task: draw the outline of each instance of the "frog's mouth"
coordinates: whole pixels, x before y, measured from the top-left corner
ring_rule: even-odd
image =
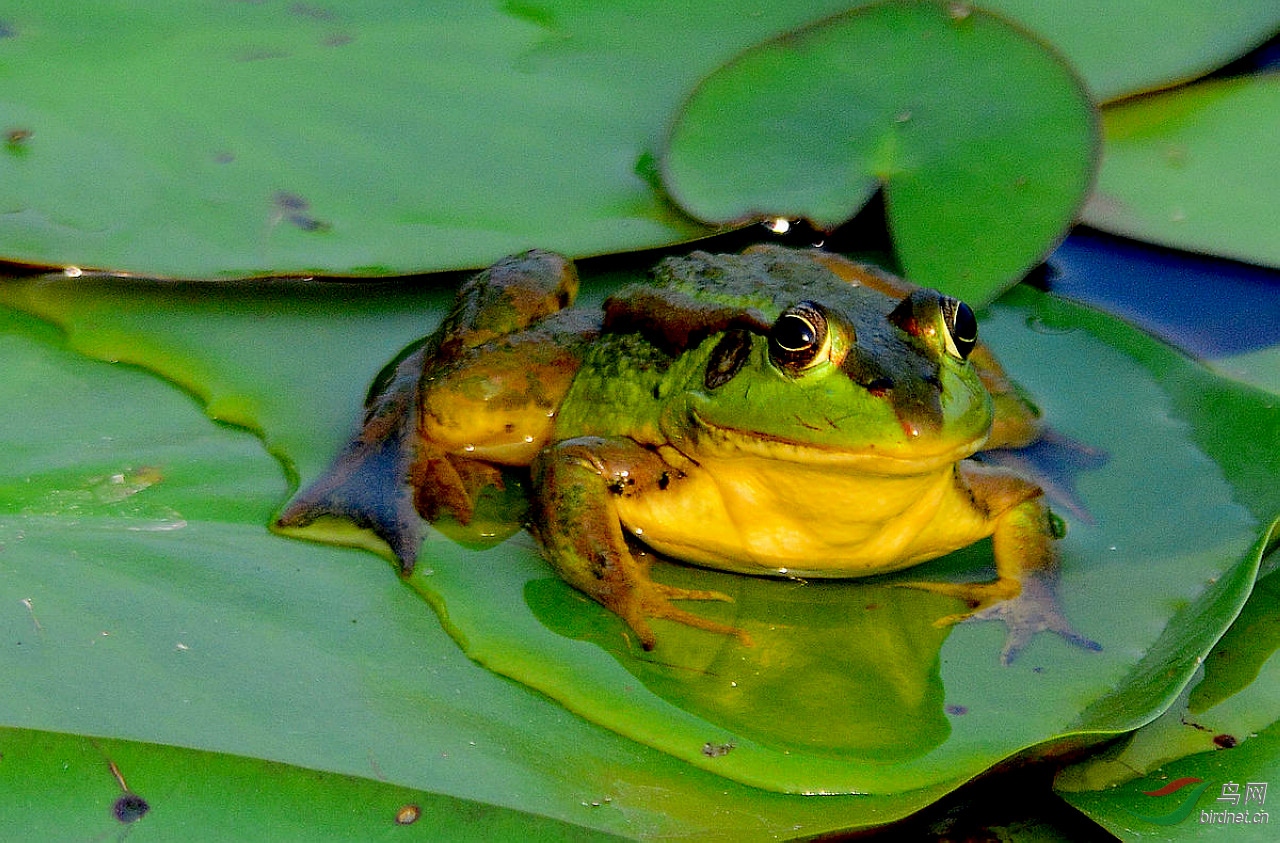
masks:
[[[720,456],[748,455],[771,460],[871,474],[898,475],[911,475],[931,473],[955,464],[979,451],[985,443],[986,436],[960,440],[921,436],[919,441],[895,447],[872,444],[849,447],[797,440],[762,431],[748,431],[711,422],[693,409],[689,414],[696,451],[700,453],[714,453]],[[695,460],[698,454],[689,454]]]

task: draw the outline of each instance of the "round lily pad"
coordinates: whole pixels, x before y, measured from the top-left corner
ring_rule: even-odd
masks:
[[[1014,754],[1062,736],[1101,736],[1135,728],[1168,707],[1247,596],[1258,562],[1257,534],[1277,509],[1273,487],[1261,482],[1255,445],[1277,431],[1271,398],[1218,377],[1125,324],[1053,297],[1021,289],[983,314],[982,330],[1012,372],[1039,400],[1056,431],[1107,459],[1073,475],[1046,468],[1067,523],[1061,590],[1067,616],[1104,649],[1095,653],[1040,635],[1012,666],[1000,665],[1002,630],[995,625],[934,626],[960,607],[945,597],[891,587],[904,579],[988,577],[990,546],[981,544],[888,581],[813,583],[746,578],[657,561],[656,577],[677,585],[714,588],[733,595],[736,603],[699,605],[695,610],[750,630],[757,646],[670,624],[659,624],[659,648],[647,654],[632,645],[620,620],[557,580],[522,532],[484,550],[464,547],[438,534],[429,539],[410,585],[428,598],[461,648],[481,664],[517,680],[572,712],[724,781],[785,792],[858,792],[917,806]],[[172,318],[191,306],[157,289],[138,296],[130,307],[143,313],[129,331],[144,333],[158,369],[182,368],[182,347],[197,338],[205,366],[242,397],[263,400],[262,425],[311,479],[350,430],[363,388],[387,359],[383,336],[362,355],[360,335],[377,333],[380,319],[355,320],[335,307],[331,316],[272,323],[248,292],[241,304],[199,310],[199,319]],[[305,558],[323,580],[297,595],[306,603],[333,589],[368,606],[378,601],[347,581],[389,587],[397,625],[409,614],[390,567],[375,558],[258,534],[252,545],[240,527],[230,548],[255,560],[261,587],[281,589]],[[93,301],[123,301],[108,288],[30,282],[6,289],[23,307],[56,313],[76,343],[105,356],[123,357],[131,343],[128,333],[111,334],[112,316]],[[340,327],[355,334],[347,347],[367,374],[351,383],[351,370],[334,368],[322,334]],[[405,670],[444,654],[385,648],[406,638],[381,624],[378,648]],[[244,619],[260,601],[238,591],[213,604]],[[585,299],[593,301],[632,276],[616,274],[606,282],[587,273]],[[332,684],[324,706],[369,705],[348,699],[348,685]],[[285,358],[315,376],[294,381],[269,361]],[[321,754],[326,764],[351,773],[350,754]],[[343,395],[348,414],[312,410]],[[484,709],[499,729],[508,700]],[[409,342],[408,323],[386,321]],[[346,644],[325,663],[341,664]],[[1092,378],[1106,371],[1105,389]]]
[[[981,304],[1042,259],[1065,233],[1088,191],[1098,142],[1094,111],[1077,77],[1057,55],[1022,30],[989,13],[960,4],[883,2],[857,8],[752,48],[704,79],[679,112],[662,158],[663,181],[677,202],[695,217],[714,224],[770,217],[803,217],[826,229],[848,220],[882,187],[898,260],[911,280]]]

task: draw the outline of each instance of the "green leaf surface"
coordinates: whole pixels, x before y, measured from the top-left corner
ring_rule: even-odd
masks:
[[[6,460],[0,466],[0,673],[7,677],[0,712],[3,727],[161,745],[137,750],[169,775],[154,788],[122,767],[129,785],[161,805],[189,773],[167,745],[288,764],[302,782],[316,779],[308,770],[379,782],[543,817],[555,822],[642,838],[686,835],[730,839],[801,836],[885,822],[918,810],[957,784],[876,800],[857,797],[816,801],[758,791],[700,771],[574,716],[556,702],[470,662],[415,593],[365,553],[275,538],[265,526],[287,489],[278,467],[251,434],[211,423],[188,396],[137,368],[91,361],[62,349],[59,334],[45,324],[0,309],[0,401],[14,409],[0,428]],[[62,791],[30,781],[22,788],[0,788],[0,820],[35,812],[30,827],[57,820],[65,806],[97,799],[112,786],[100,773]],[[255,324],[261,360],[290,356],[257,312],[249,309],[207,326],[237,352],[248,344],[229,328]],[[30,734],[0,731],[0,775],[22,777]],[[234,759],[207,759],[212,777],[242,775],[246,766]],[[162,309],[183,303],[153,289],[156,325],[166,324]],[[292,802],[282,801],[272,822],[293,828]],[[373,785],[364,781],[343,792],[351,803],[366,797]],[[266,386],[269,371],[249,379]]]
[[[886,2],[859,8],[751,49],[701,82],[678,115],[662,161],[664,182],[675,200],[697,218],[722,224],[767,217],[803,217],[828,230],[850,219],[881,186],[897,255],[907,278],[976,303],[985,303],[1047,255],[1072,222],[1089,188],[1097,145],[1094,111],[1074,75],[1050,50],[992,15],[952,4]]]
[[[613,7],[575,1],[476,3],[459,0],[304,3],[191,0],[178,10],[167,5],[73,0],[57,3],[10,3],[0,10],[0,61],[5,77],[0,112],[0,254],[14,260],[184,277],[224,277],[275,273],[381,275],[486,265],[502,255],[536,246],[579,255],[644,248],[706,235],[709,231],[676,211],[651,186],[640,163],[692,81],[744,47],[843,6],[834,0],[773,4],[752,15],[714,4],[625,3]]]
[[[1280,576],[1273,574],[1260,580],[1237,620],[1205,660],[1202,672],[1166,713],[1105,754],[1061,771],[1055,788],[1069,802],[1123,839],[1189,840],[1202,838],[1206,824],[1228,825],[1226,816],[1207,816],[1225,811],[1233,814],[1230,832],[1251,840],[1271,840],[1275,834],[1257,821],[1256,812],[1266,810],[1265,799],[1249,798],[1248,783],[1271,783],[1280,773],[1280,661],[1275,655],[1280,643]],[[1272,536],[1280,539],[1280,522],[1276,523]],[[1238,796],[1234,802],[1230,798],[1234,782]]]
[[[427,840],[488,841],[496,839],[533,839],[553,841],[617,840],[614,836],[533,814],[354,777],[297,768],[271,762],[173,747],[0,727],[0,830],[7,841],[46,841],[78,839],[181,840]]]
[[[1276,214],[1276,196],[1280,194],[1280,145],[1265,140],[1280,136],[1280,72],[1201,83],[1107,108],[1104,112],[1105,155],[1096,188],[1083,213],[1083,220],[1096,228],[1168,246],[1275,267],[1280,265],[1280,222]]]
[[[803,584],[752,579],[659,564],[660,579],[727,590],[738,600],[720,618],[747,627],[761,644],[750,652],[716,636],[664,627],[652,656],[630,649],[619,621],[554,578],[523,533],[482,552],[433,536],[411,584],[439,608],[447,628],[474,659],[548,695],[532,694],[465,661],[410,590],[370,556],[267,536],[262,528],[284,488],[276,477],[248,518],[197,522],[166,501],[187,523],[181,530],[111,531],[113,510],[101,518],[107,537],[63,530],[56,510],[43,531],[33,531],[26,510],[43,486],[14,482],[11,528],[23,532],[4,559],[21,570],[33,607],[12,606],[13,638],[50,635],[49,558],[65,559],[58,580],[86,589],[56,626],[79,625],[72,639],[86,642],[125,623],[138,628],[150,680],[144,700],[131,673],[108,683],[122,698],[104,711],[54,710],[34,715],[30,694],[16,695],[5,724],[91,733],[263,757],[351,775],[368,775],[369,746],[388,781],[575,821],[582,781],[597,782],[619,747],[735,794],[764,794],[734,781],[782,791],[870,791],[878,797],[813,804],[770,796],[771,821],[811,823],[819,813],[830,828],[880,823],[920,806],[1004,758],[1061,735],[1115,733],[1139,726],[1168,706],[1192,674],[1191,653],[1205,653],[1238,610],[1253,580],[1257,524],[1280,507],[1266,467],[1242,449],[1278,423],[1263,394],[1227,382],[1118,322],[1050,297],[1020,291],[988,312],[982,328],[1062,433],[1109,452],[1107,466],[1078,477],[1078,492],[1093,519],[1071,518],[1062,588],[1069,617],[1105,649],[1092,654],[1043,637],[1011,668],[999,667],[1000,629],[978,624],[939,630],[931,621],[956,609],[940,597],[868,583]],[[387,336],[374,341],[383,317],[353,318],[349,288],[314,284],[282,293],[244,287],[212,307],[169,289],[78,279],[16,281],[3,288],[5,301],[59,319],[75,345],[109,359],[145,359],[184,382],[190,345],[243,406],[261,410],[257,424],[312,477],[348,432],[365,386],[387,357],[380,347],[416,324],[386,317]],[[196,699],[178,660],[209,648],[244,647],[194,671],[205,694],[246,696],[232,714],[173,717]],[[26,388],[58,408],[32,418],[31,442],[48,441],[59,417],[98,431],[110,428],[88,411],[67,407],[74,390]],[[78,699],[77,683],[103,670],[81,653],[74,665],[39,661],[44,698]],[[981,544],[913,575],[980,577],[990,550]],[[164,464],[127,439],[128,459],[87,477],[123,475],[130,489],[156,474],[141,469]],[[571,748],[577,759],[537,793],[508,788],[514,778],[566,764],[548,745]],[[360,359],[336,367],[323,341],[331,321],[349,335],[342,352]],[[487,748],[450,777],[461,734]],[[402,301],[424,323],[441,316],[419,310],[438,293],[418,288]],[[598,280],[587,271],[586,300],[597,301],[628,274]],[[313,302],[293,319],[263,318],[284,299]],[[1079,376],[1108,370],[1108,391],[1062,377],[1064,367]],[[80,475],[43,484],[55,490],[81,489],[89,480]],[[156,397],[107,400],[157,413]],[[284,710],[304,717],[287,735],[280,730]],[[165,438],[143,426],[134,434],[149,447]],[[341,739],[316,740],[341,721]],[[343,397],[347,410],[315,411]],[[115,506],[137,506],[141,491]],[[243,630],[224,642],[219,630]]]
[[[1183,82],[1210,72],[1267,41],[1280,27],[1280,6],[1272,0],[1113,0],[1083,4],[1077,0],[983,0],[980,6],[1004,14],[1047,39],[1066,56],[1086,82],[1095,99],[1106,101]]]
[[[0,254],[17,261],[114,269],[161,276],[215,277],[314,272],[363,276],[478,266],[532,245],[583,255],[668,244],[709,233],[667,204],[656,188],[651,155],[679,103],[705,75],[750,46],[849,7],[847,2],[816,0],[768,5],[631,0],[610,4],[565,0],[476,4],[458,0],[303,3],[194,0],[177,12],[163,5],[69,0],[58,3],[15,2],[0,9],[0,55],[6,82],[0,97]],[[1271,0],[1151,2],[1140,0],[1083,10],[1076,4],[993,0],[991,7],[1028,26],[1066,54],[1098,96],[1109,97],[1189,78],[1257,44],[1280,24]],[[792,78],[792,87],[813,94],[822,86]],[[914,56],[920,43],[896,44]]]

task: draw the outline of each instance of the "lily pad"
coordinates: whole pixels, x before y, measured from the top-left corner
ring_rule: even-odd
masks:
[[[712,3],[678,13],[643,2],[619,3],[602,16],[576,1],[476,3],[465,0],[297,3],[194,0],[177,7],[113,0],[26,5],[0,13],[0,56],[7,78],[0,100],[0,173],[0,254],[8,259],[57,266],[101,267],[147,275],[217,278],[284,273],[368,276],[479,266],[533,245],[579,255],[644,248],[705,236],[710,231],[674,210],[636,167],[692,81],[744,47],[842,7],[836,0],[771,4],[748,16]]]
[[[4,762],[0,767],[0,827],[10,839],[43,840],[65,839],[72,828],[79,839],[119,839],[137,832],[157,839],[216,840],[243,839],[370,840],[395,833],[399,839],[474,841],[536,837],[541,840],[616,840],[620,837],[527,813],[382,783],[372,779],[337,775],[258,760],[140,743],[43,732],[0,728]]]
[[[675,200],[697,218],[720,225],[767,217],[804,217],[826,230],[848,220],[882,187],[896,254],[907,278],[976,303],[987,302],[1047,255],[1071,224],[1089,189],[1098,141],[1093,106],[1071,70],[1047,47],[991,14],[956,4],[885,2],[855,9],[753,48],[702,81],[679,113],[662,159],[663,181]]]
[[[850,826],[884,810],[881,798],[917,806],[1007,757],[1063,735],[1096,737],[1135,728],[1165,709],[1191,677],[1195,653],[1204,654],[1238,611],[1252,583],[1257,561],[1256,534],[1279,508],[1265,462],[1230,455],[1278,424],[1264,395],[1224,380],[1115,320],[1024,289],[990,309],[982,327],[1016,376],[1038,396],[1058,431],[1110,453],[1108,465],[1078,478],[1078,492],[1094,523],[1073,518],[1064,547],[1063,593],[1069,617],[1105,649],[1093,654],[1048,638],[1038,639],[1014,667],[999,666],[1000,630],[977,624],[939,630],[931,622],[956,607],[938,596],[885,587],[884,582],[811,584],[743,578],[659,563],[658,576],[678,584],[716,587],[736,596],[720,618],[748,627],[759,644],[749,650],[717,636],[665,626],[651,656],[630,648],[619,621],[554,578],[524,533],[482,552],[433,537],[410,584],[429,598],[466,653],[595,721],[720,779],[791,792],[867,792],[881,795],[844,818]],[[246,399],[277,394],[271,424],[328,427],[329,447],[296,458],[308,480],[348,432],[338,413],[312,419],[309,409],[343,394],[358,394],[386,358],[361,356],[368,375],[354,386],[335,382],[331,391],[280,380],[273,362],[287,355],[308,371],[326,372],[327,356],[292,343],[293,333],[324,330],[315,318],[271,325],[254,305],[181,317],[191,304],[160,290],[135,288],[139,297],[128,308],[151,348],[170,351],[156,365],[170,366],[195,325],[204,333],[202,358]],[[368,557],[261,536],[253,552],[271,572],[284,559],[307,559],[309,585],[295,596],[305,602],[333,593],[352,601],[372,588],[397,596],[377,634],[401,641],[386,625],[403,623],[405,592]],[[121,356],[132,342],[126,333],[111,334],[99,301],[121,301],[116,287],[28,281],[5,288],[8,301],[56,314],[78,344],[105,356]],[[911,575],[981,577],[990,549],[980,545]],[[587,272],[587,299],[598,300],[608,288]],[[1108,371],[1107,390],[1089,388],[1086,373]],[[345,322],[351,332],[374,330],[377,320]],[[416,664],[424,655],[403,655],[392,648],[388,657]],[[349,705],[339,684],[329,705]],[[487,708],[496,723],[518,722]],[[423,635],[421,603],[413,635]],[[1209,408],[1232,401],[1228,416]],[[315,286],[310,295],[322,299],[330,288]],[[275,433],[273,441],[305,441]]]
[[[1265,812],[1266,788],[1280,773],[1280,660],[1274,656],[1280,640],[1280,579],[1274,574],[1260,580],[1236,622],[1205,660],[1202,671],[1170,710],[1108,753],[1061,771],[1055,786],[1063,798],[1124,839],[1144,839],[1153,834],[1168,840],[1199,839],[1205,824],[1235,825],[1235,832],[1257,832],[1251,839],[1270,839],[1257,813]]]
[[[1280,228],[1275,215],[1275,197],[1280,194],[1280,145],[1259,140],[1280,136],[1280,72],[1201,83],[1108,108],[1104,114],[1105,156],[1095,191],[1082,214],[1085,222],[1100,229],[1182,249],[1218,255],[1280,268]]]
[[[1123,0],[1087,8],[1072,0],[984,0],[981,5],[1019,22],[1048,40],[1065,55],[1085,80],[1095,99],[1107,101],[1188,81],[1216,69],[1265,42],[1280,29],[1280,7],[1272,0],[1234,0],[1228,4],[1215,0]]]
[[[306,828],[306,838],[372,817],[362,807],[397,812],[402,787],[420,793],[422,810],[459,810],[457,832],[483,831],[527,814],[526,829],[572,837],[585,829],[647,839],[685,835],[742,840],[802,836],[886,822],[919,809],[959,783],[885,799],[845,798],[818,801],[761,792],[697,770],[573,715],[556,702],[470,662],[415,593],[363,553],[276,538],[265,527],[287,488],[280,470],[253,435],[210,422],[188,395],[134,367],[91,361],[63,349],[56,329],[0,308],[0,402],[17,409],[0,429],[5,459],[0,466],[0,670],[7,679],[0,701],[0,826],[10,838],[41,828],[65,829],[92,807],[103,831],[187,826],[178,837],[204,837],[235,828],[235,817],[214,816],[243,786],[261,794],[261,774],[280,786],[280,799],[233,804],[272,829]],[[110,772],[111,760],[131,790],[154,804],[154,811],[126,828],[110,815],[124,788]],[[279,359],[267,320],[248,310],[212,327],[256,326],[265,358]],[[188,791],[207,779],[225,798],[221,806]],[[307,808],[309,797],[344,805],[345,818]],[[182,300],[156,289],[152,315]],[[229,348],[250,345],[246,336],[222,333]],[[77,295],[72,283],[48,298]],[[385,828],[406,833],[381,814]]]

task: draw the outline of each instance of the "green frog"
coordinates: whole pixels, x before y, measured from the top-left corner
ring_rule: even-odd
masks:
[[[651,283],[624,288],[597,309],[571,307],[579,284],[572,262],[538,250],[506,259],[465,282],[441,327],[390,363],[369,390],[363,424],[327,473],[288,504],[277,523],[287,529],[332,516],[371,530],[390,546],[406,576],[414,568],[425,524],[446,513],[466,524],[481,490],[500,481],[502,468],[528,467],[531,484],[529,527],[550,564],[566,581],[620,616],[646,650],[655,646],[655,617],[751,641],[747,633],[681,608],[676,602],[730,599],[719,592],[672,587],[650,577],[648,550],[691,564],[737,573],[792,578],[859,577],[897,571],[992,537],[997,577],[985,583],[905,582],[968,602],[968,610],[940,620],[998,619],[1009,627],[1002,658],[1007,664],[1037,632],[1051,631],[1082,647],[1098,649],[1069,625],[1055,598],[1058,522],[1037,483],[1011,470],[969,459],[983,449],[1024,447],[1042,435],[1039,413],[977,337],[975,313],[962,302],[821,250],[758,246],[738,255],[691,254],[661,261]]]

